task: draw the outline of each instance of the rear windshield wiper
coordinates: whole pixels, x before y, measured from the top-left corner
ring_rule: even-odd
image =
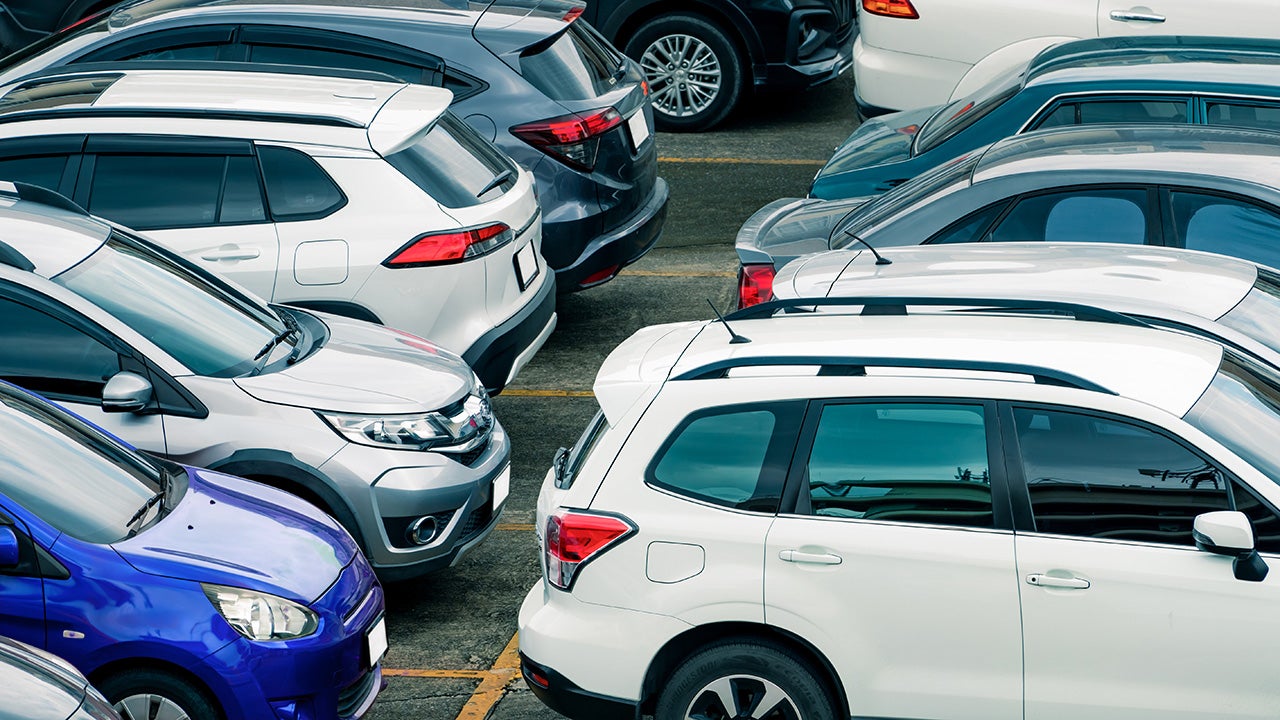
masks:
[[[482,189],[476,195],[477,198],[481,197],[490,191],[504,183],[513,177],[514,173],[511,169],[505,169],[493,177],[493,179]]]

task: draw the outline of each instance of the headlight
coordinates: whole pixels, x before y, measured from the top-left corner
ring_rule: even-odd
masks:
[[[268,594],[239,588],[202,583],[204,592],[214,606],[233,628],[245,637],[254,640],[287,640],[305,636],[317,631],[318,619],[314,612],[294,602]]]
[[[376,416],[317,412],[319,416],[349,441],[364,445],[412,450],[433,450],[449,453],[462,453],[472,450],[486,440],[493,426],[493,417],[487,394],[481,389],[478,394],[472,394],[449,408],[440,411],[410,415]]]

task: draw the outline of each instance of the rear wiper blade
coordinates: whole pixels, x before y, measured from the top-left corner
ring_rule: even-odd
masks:
[[[476,194],[477,198],[480,197],[513,177],[513,171],[509,169],[505,169],[493,177],[493,179],[481,190]]]

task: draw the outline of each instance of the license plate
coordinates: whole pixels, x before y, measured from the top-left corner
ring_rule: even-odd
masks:
[[[384,616],[379,618],[366,633],[366,641],[370,667],[376,665],[384,655],[388,648],[388,643]]]
[[[537,253],[534,245],[531,241],[515,254],[515,269],[520,289],[523,292],[539,274],[540,270],[537,260]]]
[[[492,493],[492,506],[495,511],[505,500],[509,494],[510,486],[510,466],[508,465],[494,481]]]
[[[643,107],[628,119],[627,123],[633,145],[633,149],[638,150],[650,135],[650,132]]]

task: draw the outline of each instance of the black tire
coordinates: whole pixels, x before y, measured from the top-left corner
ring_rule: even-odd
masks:
[[[692,14],[671,14],[657,17],[643,24],[626,42],[625,53],[640,63],[648,79],[656,124],[659,130],[677,132],[695,132],[709,129],[724,120],[738,103],[743,93],[745,80],[744,61],[730,36],[718,25],[701,16]],[[713,91],[706,86],[711,83],[712,73],[718,73],[718,87]],[[694,65],[682,67],[681,61]],[[673,62],[664,66],[667,59]]]
[[[97,685],[99,689],[125,720],[148,720],[156,715],[148,714],[152,707],[163,702],[171,703],[193,720],[222,720],[222,714],[216,702],[204,688],[198,687],[170,673],[145,668],[124,671],[110,676]]]
[[[654,720],[726,720],[730,718],[756,718],[760,720],[834,720],[836,715],[833,702],[810,664],[785,648],[768,643],[742,640],[713,645],[689,657],[678,667],[660,692]],[[753,707],[765,696],[765,691],[776,689],[786,695],[770,708]],[[727,707],[711,686],[725,681],[729,683],[731,701],[736,707]]]

